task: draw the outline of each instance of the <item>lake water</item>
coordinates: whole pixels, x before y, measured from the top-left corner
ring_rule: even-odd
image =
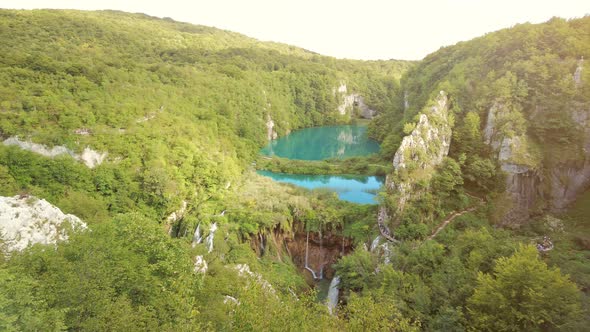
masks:
[[[376,141],[372,140],[367,137],[367,127],[360,125],[345,125],[343,126],[327,126],[307,128],[293,132],[288,135],[272,141],[269,145],[262,149],[261,153],[268,156],[276,156],[289,159],[310,160],[321,160],[333,158],[344,158],[358,156],[363,156],[379,152],[379,145]]]
[[[257,171],[258,174],[269,177],[279,182],[288,183],[303,187],[309,189],[313,189],[324,188],[336,192],[340,199],[361,204],[376,204],[375,195],[383,183],[384,178],[375,176],[356,176],[334,175],[312,175],[292,174],[276,173],[269,171]]]
[[[346,125],[344,126],[328,126],[308,128],[293,132],[286,136],[272,142],[261,151],[263,155],[303,160],[321,160],[333,158],[344,158],[356,156],[363,156],[379,152],[379,143],[367,138],[367,127],[359,125]],[[267,171],[258,171],[258,173],[280,182],[288,183],[310,189],[324,188],[336,192],[340,199],[361,204],[376,204],[375,197],[376,193],[384,182],[384,178],[375,176],[319,175],[286,174]]]

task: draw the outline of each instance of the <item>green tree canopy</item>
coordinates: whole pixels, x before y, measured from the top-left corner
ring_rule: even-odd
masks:
[[[561,274],[559,268],[550,268],[540,259],[534,246],[520,246],[515,254],[510,257],[498,258],[493,274],[479,274],[474,294],[469,300],[468,309],[474,329],[481,331],[533,331],[551,328],[562,327],[574,321],[580,314],[580,302],[578,290],[568,277]]]

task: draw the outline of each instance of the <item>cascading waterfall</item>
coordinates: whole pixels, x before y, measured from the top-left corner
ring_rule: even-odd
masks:
[[[194,233],[192,241],[192,247],[194,248],[196,245],[201,243],[202,242],[202,238],[200,230],[200,223],[199,223]]]
[[[384,264],[390,264],[391,250],[388,243],[384,243],[382,246],[384,254],[383,253],[384,260]]]
[[[217,224],[215,223],[211,225],[210,232],[207,238],[206,237],[206,241],[208,249],[208,253],[211,253],[213,249],[213,246],[214,234],[217,229]]]
[[[266,239],[264,235],[261,233],[259,233],[260,247],[260,255],[263,256],[265,252],[266,243]]]
[[[370,247],[370,251],[372,252],[378,247],[380,239],[380,238],[379,234],[372,242]]]
[[[308,270],[312,275],[315,280],[319,280],[323,279],[323,266],[322,266],[318,277],[315,271],[308,266],[308,257],[309,237],[309,231],[307,231],[306,246],[305,260],[305,264],[304,268]],[[321,250],[322,243],[321,240],[321,236],[320,238],[320,252]]]
[[[338,303],[339,289],[338,287],[340,282],[340,277],[335,275],[330,284],[327,299],[327,306],[330,313],[330,314],[334,314],[335,312],[336,307]]]

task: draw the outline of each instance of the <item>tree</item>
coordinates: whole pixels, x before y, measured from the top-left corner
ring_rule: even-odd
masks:
[[[341,277],[341,284],[343,288],[356,290],[360,290],[367,287],[377,265],[376,258],[367,251],[362,249],[359,249],[348,255],[341,258],[337,264],[335,264],[336,273]]]
[[[483,142],[482,144],[480,125],[481,122],[479,114],[473,111],[466,114],[462,122],[453,133],[453,149],[457,149],[458,151],[466,153],[470,155],[473,154],[480,153],[483,148]]]
[[[416,323],[411,323],[409,319],[402,316],[391,297],[383,296],[377,296],[377,300],[370,295],[361,296],[354,293],[351,293],[346,310],[347,315],[349,319],[349,329],[352,331],[419,331],[420,324]]]
[[[462,178],[460,165],[453,159],[447,156],[444,160],[442,165],[438,171],[435,175],[432,180],[432,186],[436,194],[444,198],[450,196],[452,192],[462,185],[463,185],[463,180]]]
[[[474,328],[480,331],[532,331],[550,328],[558,328],[574,321],[581,314],[579,293],[574,283],[569,280],[568,276],[563,276],[558,268],[548,268],[546,264],[539,259],[537,251],[534,246],[529,245],[520,247],[514,255],[497,259],[493,274],[479,274],[474,294],[468,301],[468,310]]]

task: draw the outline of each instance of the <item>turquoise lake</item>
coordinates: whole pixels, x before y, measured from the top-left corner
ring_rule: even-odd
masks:
[[[272,142],[261,151],[263,155],[303,160],[321,160],[333,158],[343,158],[370,155],[379,151],[379,143],[367,138],[367,127],[359,125],[349,125],[345,126],[329,126],[308,128],[293,132],[286,136]],[[288,183],[310,189],[324,188],[336,192],[340,199],[361,204],[376,204],[375,195],[384,182],[384,178],[375,176],[321,175],[286,174],[267,171],[258,171],[258,174],[269,177],[279,182]]]
[[[357,176],[335,175],[314,175],[292,174],[277,173],[269,171],[257,171],[258,174],[269,177],[279,182],[288,183],[309,189],[313,189],[324,188],[336,192],[340,199],[361,204],[376,204],[375,195],[383,183],[384,178],[375,176]]]
[[[345,125],[343,126],[327,126],[307,128],[293,132],[288,135],[273,141],[268,145],[262,149],[261,153],[268,156],[274,156],[291,159],[308,160],[321,160],[333,158],[345,158],[357,156],[363,156],[379,152],[379,144],[375,141],[368,138],[367,133],[367,127],[360,125]]]

